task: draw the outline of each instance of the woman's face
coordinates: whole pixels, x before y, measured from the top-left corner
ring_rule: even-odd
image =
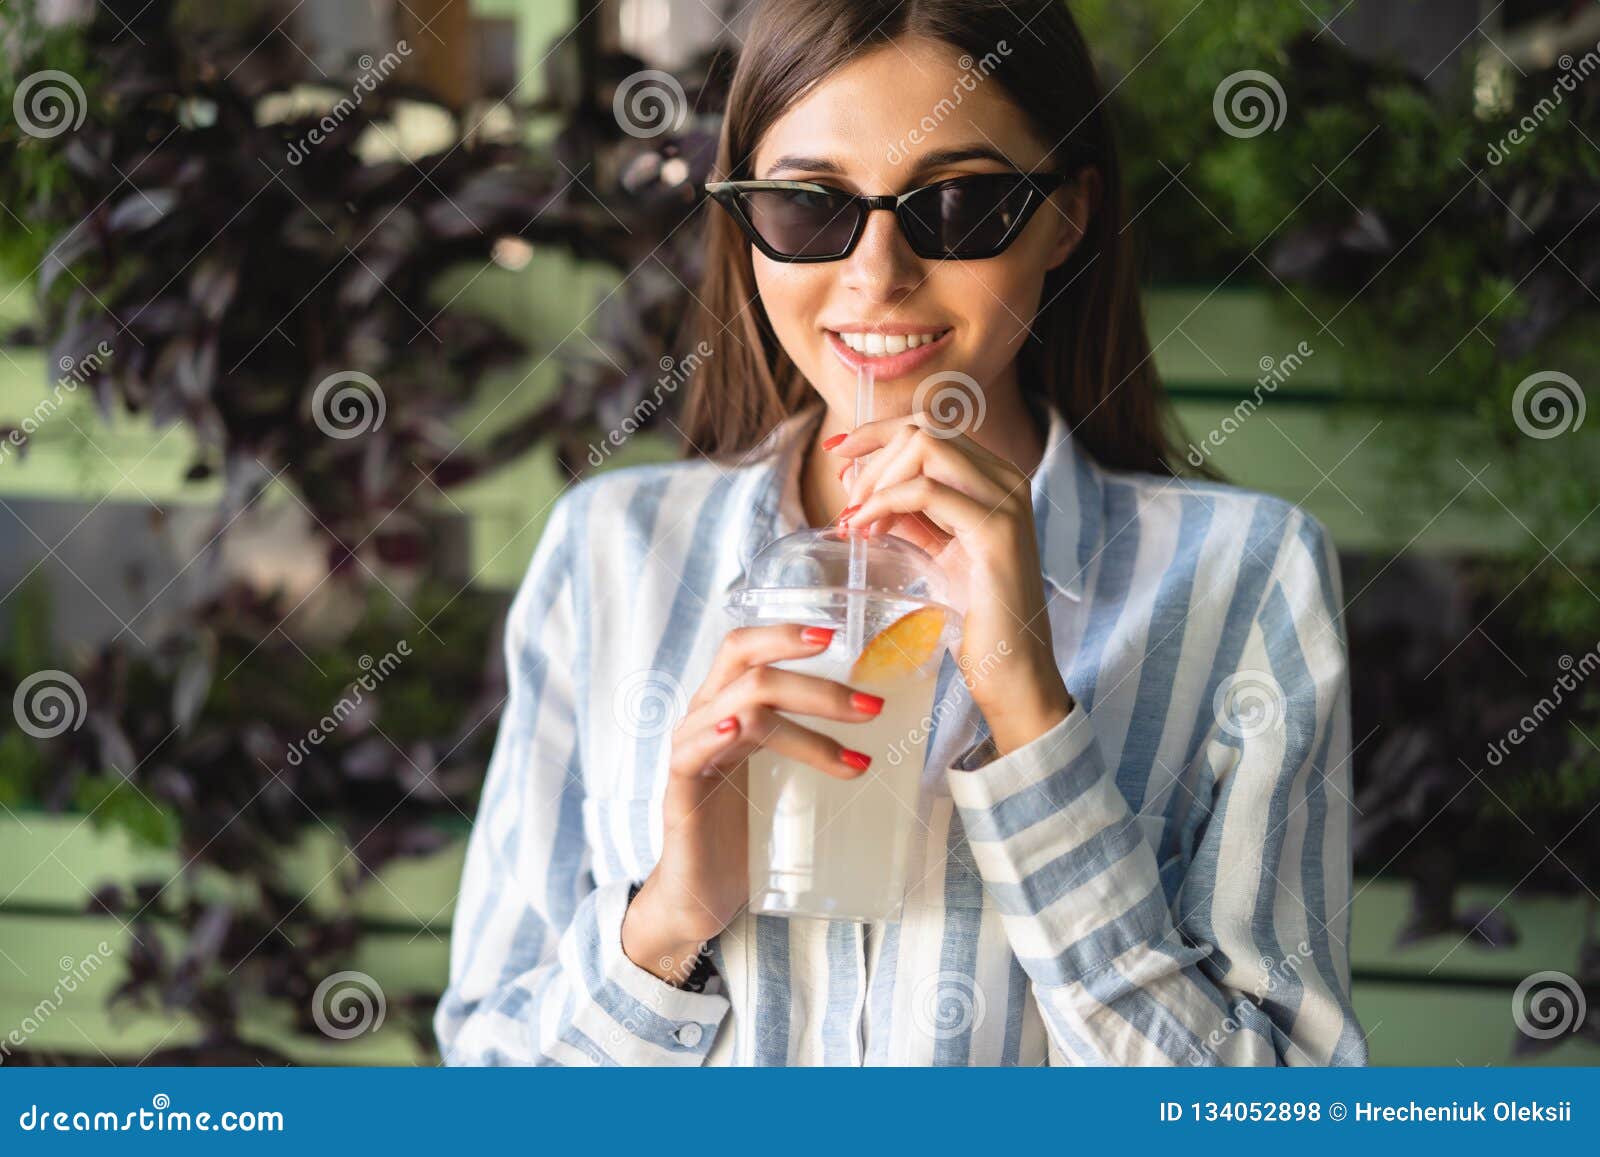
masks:
[[[937,336],[929,348],[894,354],[904,340],[886,336],[866,344],[876,372],[875,418],[909,414],[918,384],[939,371],[958,371],[975,379],[987,393],[1016,387],[1013,363],[1041,301],[1044,274],[1068,258],[1087,222],[1089,181],[1058,189],[1001,255],[981,260],[922,259],[913,252],[891,212],[872,212],[854,250],[840,261],[786,265],[751,249],[757,288],[771,324],[791,359],[835,412],[852,416],[860,353],[848,349],[858,334]],[[1042,171],[1054,141],[1039,140],[999,85],[943,41],[911,37],[874,50],[821,80],[768,129],[751,162],[755,178],[815,181],[862,195],[900,193],[951,177],[989,172]]]

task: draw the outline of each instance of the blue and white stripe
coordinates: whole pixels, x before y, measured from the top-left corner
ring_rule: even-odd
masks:
[[[634,965],[621,951],[619,928],[630,882],[645,878],[661,853],[661,806],[672,725],[731,625],[722,601],[760,544],[802,526],[798,454],[822,413],[816,404],[788,420],[747,464],[731,470],[705,460],[619,469],[580,483],[559,498],[511,609],[505,643],[509,690],[456,909],[450,984],[435,1018],[444,1059],[452,1064],[1026,1065],[1049,1064],[1365,1064],[1367,1048],[1349,1000],[1350,738],[1346,657],[1337,562],[1325,529],[1295,505],[1233,487],[1104,470],[1076,445],[1059,413],[1051,409],[1047,453],[1031,481],[1052,636],[1075,709],[1060,726],[1000,759],[948,656],[923,779],[921,865],[898,925],[739,917],[712,944],[718,977],[704,994],[675,989]],[[1265,688],[1267,723],[1218,712],[1219,699]]]

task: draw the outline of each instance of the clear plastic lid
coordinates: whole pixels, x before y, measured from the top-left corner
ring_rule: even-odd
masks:
[[[807,592],[807,601],[843,602],[850,595],[850,534],[837,526],[804,529],[776,539],[758,552],[748,568],[743,582],[729,594],[728,606],[734,609],[749,609],[754,604],[781,601],[784,592]],[[858,589],[870,598],[888,599],[898,603],[938,604],[951,611],[947,578],[929,553],[904,539],[888,533],[868,538],[857,535],[857,542],[865,553],[864,584]]]

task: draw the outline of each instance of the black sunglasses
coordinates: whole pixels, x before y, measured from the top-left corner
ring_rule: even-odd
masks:
[[[771,260],[794,263],[824,262],[842,259],[852,251],[864,231],[868,213],[878,209],[892,210],[913,252],[925,259],[973,260],[993,257],[1007,249],[1049,194],[1072,178],[1068,173],[1005,173],[966,174],[896,195],[863,196],[812,182],[753,180],[709,182],[705,192],[726,209],[755,246]]]

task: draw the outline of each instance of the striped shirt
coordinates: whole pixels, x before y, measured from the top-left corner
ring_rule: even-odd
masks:
[[[1350,737],[1345,636],[1336,555],[1323,527],[1294,504],[1234,487],[1103,469],[1075,442],[1059,412],[1050,407],[1047,452],[1030,480],[1053,642],[1074,707],[1057,727],[1001,758],[949,654],[938,679],[919,818],[920,860],[898,924],[738,916],[709,946],[717,975],[702,993],[673,987],[635,965],[621,950],[620,926],[631,883],[645,879],[663,851],[661,810],[672,731],[733,622],[722,604],[760,545],[805,525],[799,490],[800,453],[823,414],[817,402],[789,418],[736,469],[703,459],[618,469],[580,482],[559,497],[508,615],[505,646],[509,691],[466,861],[453,932],[450,981],[434,1020],[446,1064],[794,1065],[1365,1064],[1368,1052],[1349,998]]]

